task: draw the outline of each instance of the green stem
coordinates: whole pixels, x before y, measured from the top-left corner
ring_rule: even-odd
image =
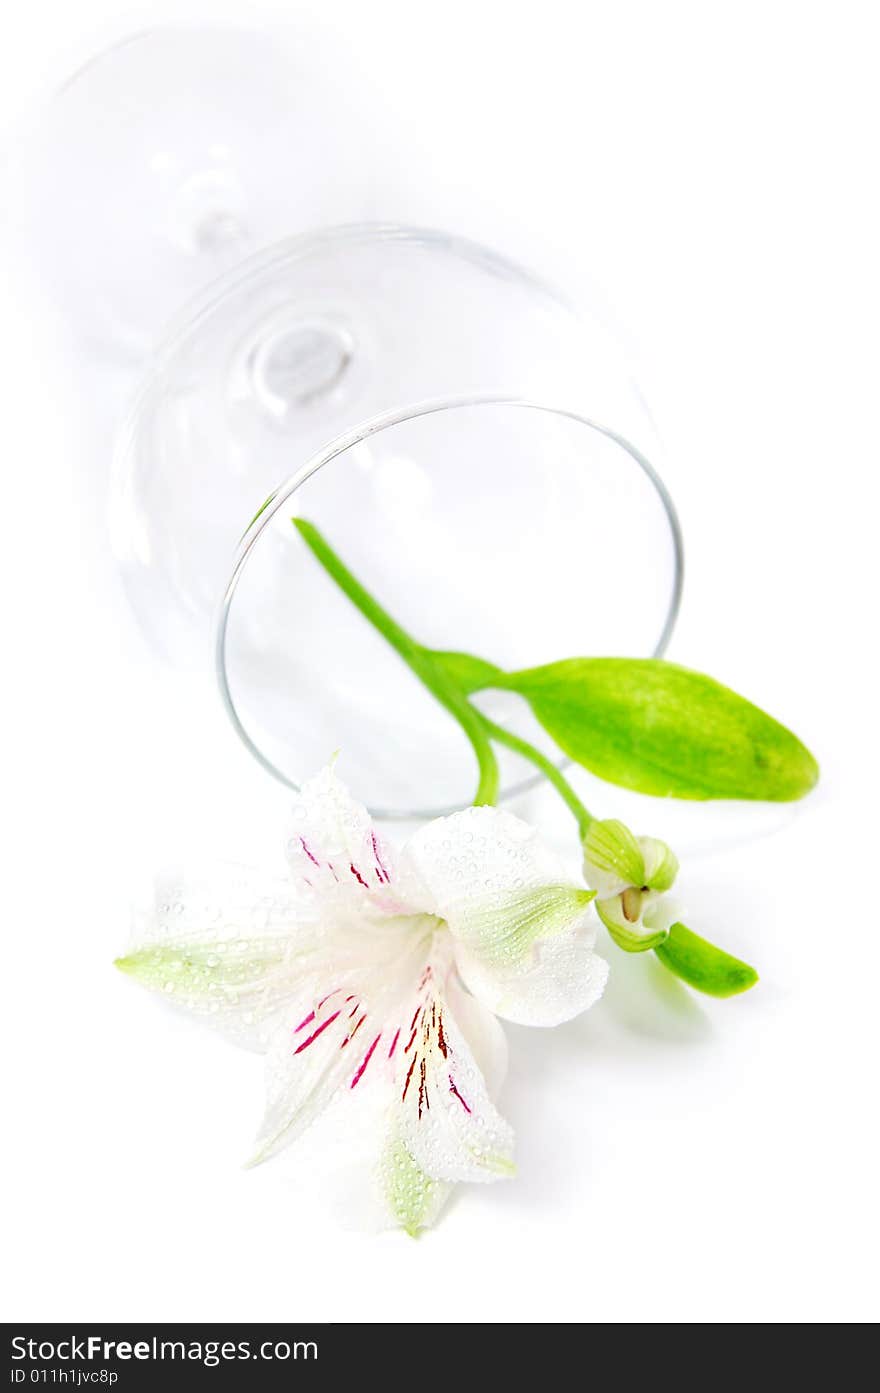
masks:
[[[490,737],[499,744],[504,745],[529,761],[539,769],[560,795],[574,816],[578,824],[580,840],[583,841],[593,817],[559,769],[554,763],[532,744],[499,726],[483,715],[483,724]]]
[[[481,715],[432,662],[429,655],[391,616],[360,583],[348,569],[314,525],[301,518],[293,518],[292,522],[316,558],[343,592],[395,650],[437,700],[457,720],[471,744],[478,762],[479,780],[474,800],[475,804],[495,804],[499,789],[499,775],[497,761]]]

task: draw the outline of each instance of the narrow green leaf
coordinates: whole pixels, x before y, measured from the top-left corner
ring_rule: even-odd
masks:
[[[492,679],[492,685],[516,691],[528,700],[537,719],[567,755],[605,780],[648,794],[689,799],[755,799],[786,802],[803,796],[815,785],[819,770],[812,755],[794,734],[757,707],[713,679],[661,659],[570,659]]]
[[[664,942],[655,949],[657,955],[667,968],[697,990],[713,996],[723,998],[738,994],[751,988],[759,979],[755,969],[711,944],[679,923],[674,923]]]
[[[497,678],[503,675],[502,670],[493,664],[480,658],[463,652],[439,650],[426,650],[435,667],[441,669],[449,680],[465,695],[473,693],[495,684]]]

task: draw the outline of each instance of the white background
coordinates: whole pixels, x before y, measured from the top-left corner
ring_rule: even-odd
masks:
[[[689,551],[685,604],[670,656],[711,671],[789,722],[819,755],[823,784],[795,816],[730,823],[721,810],[704,810],[717,847],[684,868],[693,923],[761,968],[760,988],[731,1003],[700,1002],[663,984],[659,967],[614,953],[608,997],[585,1017],[553,1033],[511,1031],[511,1075],[503,1104],[518,1133],[519,1180],[464,1193],[436,1230],[418,1240],[345,1231],[281,1162],[252,1173],[239,1169],[260,1111],[260,1061],[163,1012],[109,967],[126,938],[132,874],[194,839],[227,853],[277,835],[284,801],[236,747],[213,706],[194,721],[150,664],[85,520],[103,509],[102,402],[82,400],[11,251],[0,272],[0,422],[5,510],[3,533],[3,1004],[7,1319],[816,1321],[876,1318],[878,963],[876,781],[878,263],[876,13],[869,3],[603,4],[327,0],[298,6],[346,39],[418,149],[389,212],[481,236],[575,290],[596,280],[640,352],[640,378],[664,437]],[[14,149],[23,113],[76,59],[164,10],[33,0],[8,12],[0,62],[0,119]],[[674,834],[676,809],[626,804],[646,831]],[[541,800],[526,811],[550,822],[557,815]]]

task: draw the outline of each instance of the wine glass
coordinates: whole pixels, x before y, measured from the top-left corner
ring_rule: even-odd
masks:
[[[330,578],[292,524],[293,515],[314,525],[355,576],[418,643],[434,650],[467,652],[511,671],[566,657],[601,654],[661,655],[675,623],[682,583],[681,535],[672,501],[650,463],[630,441],[576,411],[486,395],[430,402],[384,415],[344,435],[303,463],[266,503],[244,536],[224,595],[215,636],[216,669],[223,700],[238,734],[267,771],[291,788],[341,747],[347,782],[377,816],[398,819],[431,817],[469,803],[474,793],[474,758],[460,728]],[[475,699],[486,715],[557,758],[524,702],[509,693],[493,691]],[[520,759],[501,751],[501,798],[519,794],[531,785]]]

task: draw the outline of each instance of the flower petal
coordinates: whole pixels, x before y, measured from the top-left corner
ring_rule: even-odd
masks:
[[[617,893],[628,885],[640,886],[644,883],[645,869],[643,850],[639,842],[626,825],[617,819],[594,820],[589,825],[584,841],[584,867],[585,879],[603,898]]]
[[[293,808],[287,843],[288,858],[297,883],[315,896],[347,902],[360,909],[367,900],[378,909],[395,915],[418,909],[418,895],[397,866],[393,851],[375,828],[367,810],[352,797],[331,766],[326,766],[320,773],[303,785]]]
[[[371,1229],[399,1225],[414,1234],[436,1221],[454,1185],[432,1174],[422,1153],[418,1159],[408,1147],[401,1096],[416,1044],[407,1052],[413,1020],[428,999],[442,998],[444,1018],[452,1007],[459,1028],[491,1091],[502,1079],[506,1063],[506,1043],[501,1025],[466,993],[455,973],[449,971],[451,952],[447,933],[436,937],[405,994],[400,997],[381,1032],[367,1019],[347,1047],[341,1048],[340,1015],[298,1057],[298,1069],[312,1057],[314,1063],[307,1079],[301,1074],[297,1116],[290,1115],[297,1081],[290,1069],[289,1041],[279,1042],[278,1063],[285,1076],[276,1097],[281,1106],[275,1120],[267,1118],[266,1133],[276,1121],[280,1129],[292,1124],[275,1149],[303,1133],[313,1120],[317,1124],[304,1141],[307,1157],[322,1170],[322,1186],[350,1223]],[[319,1014],[319,1024],[334,1013],[336,1003],[330,1000]],[[313,1020],[297,1037],[300,1041],[317,1027]]]
[[[522,1024],[549,1025],[568,1019],[593,1003],[601,993],[607,974],[606,965],[592,954],[596,931],[588,917],[588,906],[595,893],[572,884],[561,861],[541,844],[532,828],[511,814],[480,806],[433,822],[416,834],[405,849],[430,895],[430,908],[447,922],[456,943],[456,959],[466,986],[497,1014]]]
[[[360,1002],[355,994],[340,986],[314,999],[314,991],[298,999],[294,1016],[301,1017],[296,1024],[286,1023],[278,1032],[267,1059],[267,1105],[249,1165],[261,1163],[291,1144],[308,1128],[343,1085],[352,1067],[353,1023],[360,1021]]]
[[[115,962],[119,969],[165,997],[172,1004],[192,1012],[247,1047],[264,1051],[304,970],[315,933],[314,917],[302,905],[295,889],[287,880],[272,879],[264,871],[226,864],[205,873],[170,874],[156,882],[148,901],[135,913],[135,948]]]
[[[417,1137],[411,1151],[407,1143],[410,1128],[396,1115],[379,1166],[380,1191],[389,1217],[413,1236],[436,1221],[454,1188],[450,1181],[434,1178],[434,1156],[426,1154]],[[495,1100],[506,1075],[508,1056],[506,1036],[498,1020],[462,987],[457,971],[447,972],[443,991],[445,1004],[438,1009],[454,1020],[484,1081],[489,1097]],[[407,1073],[417,1067],[410,1063],[399,1074],[394,1096],[397,1103],[401,1076],[405,1087]],[[421,1156],[422,1165],[414,1159],[413,1151]],[[448,1051],[449,1045],[444,1027],[444,1041]],[[486,1178],[501,1178],[496,1173]],[[430,1090],[426,1101],[432,1102]]]
[[[670,927],[680,916],[680,909],[677,901],[671,896],[656,890],[643,891],[629,886],[625,891],[609,898],[596,900],[596,910],[614,942],[626,952],[642,952],[656,948],[665,941]]]
[[[445,995],[448,1006],[473,1056],[474,1062],[482,1075],[490,1098],[497,1100],[507,1074],[509,1053],[507,1039],[503,1028],[496,1016],[465,988],[457,970],[448,974],[445,986]]]
[[[658,893],[653,901],[643,912],[643,922],[647,928],[653,932],[659,932],[667,934],[675,922],[680,921],[683,911],[683,905],[678,896]]]
[[[267,1104],[252,1163],[264,1161],[296,1140],[337,1092],[356,1089],[379,1077],[390,1083],[397,1066],[395,1058],[417,981],[421,979],[430,950],[434,921],[427,918],[390,921],[386,934],[371,940],[368,930],[362,937],[360,960],[354,953],[334,961],[330,953],[315,958],[316,969],[275,1038],[267,1060]]]
[[[379,1180],[385,1205],[394,1224],[403,1228],[412,1238],[436,1222],[454,1188],[451,1183],[430,1178],[414,1160],[404,1141],[397,1132],[393,1132],[380,1162]]]
[[[614,942],[626,952],[643,952],[657,947],[666,938],[666,926],[661,922],[662,910],[662,898],[652,891],[644,892],[631,887],[622,893],[607,899],[596,900],[596,910]]]
[[[463,1030],[452,1010],[453,993],[448,989],[451,966],[451,946],[447,936],[441,935],[441,951],[433,957],[421,982],[407,1040],[401,1043],[395,1085],[400,1090],[396,1131],[414,1163],[430,1179],[448,1181],[492,1181],[513,1175],[513,1132],[491,1103],[489,1090]],[[488,1028],[484,1013],[477,1028],[484,1044]],[[479,1006],[475,1001],[469,1020],[470,1030],[474,1032]]]
[[[679,865],[677,858],[668,845],[660,839],[649,837],[640,837],[638,841],[644,860],[644,883],[651,889],[661,893],[671,889],[678,873]]]
[[[535,940],[561,931],[580,920],[595,893],[574,885],[561,860],[541,843],[533,828],[512,814],[482,805],[431,822],[417,832],[406,846],[405,857],[415,867],[429,900],[423,907],[445,920],[454,938],[488,960],[501,964],[526,956]]]
[[[491,966],[463,945],[456,946],[456,959],[464,984],[495,1014],[514,1023],[536,1027],[549,1027],[570,1019],[592,1006],[602,996],[609,970],[607,962],[593,951],[596,934],[594,924],[587,923],[568,932],[537,941],[528,958],[501,968]]]

